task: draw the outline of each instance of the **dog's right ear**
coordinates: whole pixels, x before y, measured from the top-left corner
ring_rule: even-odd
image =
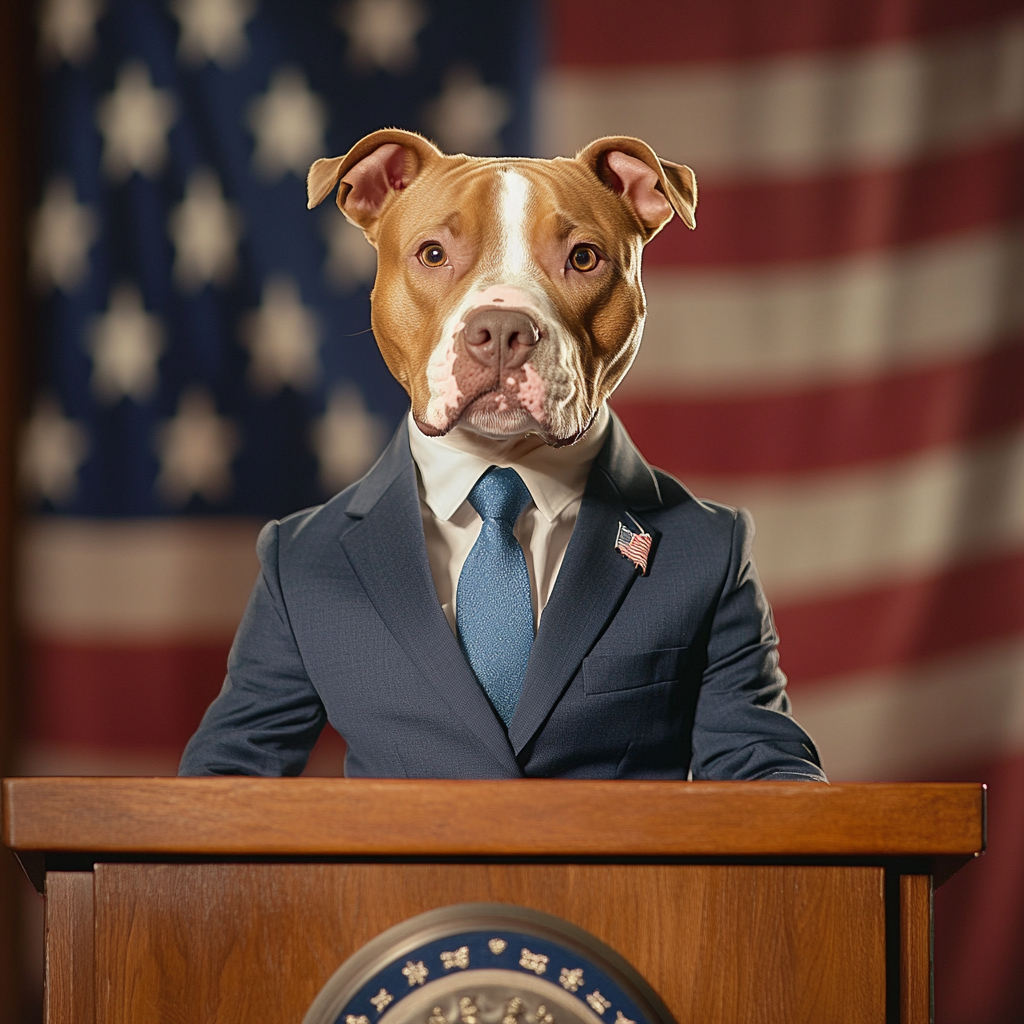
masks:
[[[362,139],[343,156],[329,159],[323,157],[312,164],[307,179],[308,209],[317,206],[340,181],[337,196],[337,205],[343,214],[372,238],[374,228],[387,201],[394,194],[406,188],[425,167],[444,155],[423,136],[397,129],[385,129],[370,134]]]

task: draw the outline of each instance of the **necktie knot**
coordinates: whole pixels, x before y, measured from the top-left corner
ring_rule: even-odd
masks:
[[[516,471],[510,468],[500,469],[492,466],[480,478],[471,490],[468,500],[483,519],[494,519],[511,530],[524,509],[531,500],[530,492]]]

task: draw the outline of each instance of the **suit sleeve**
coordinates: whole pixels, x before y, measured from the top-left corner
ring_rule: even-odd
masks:
[[[178,771],[183,776],[234,775],[291,776],[300,774],[327,719],[325,709],[306,672],[291,627],[278,575],[278,522],[271,522],[262,530],[256,547],[262,569],[255,585],[229,655],[227,676],[220,694],[211,705],[186,748]]]
[[[770,608],[760,585],[749,549],[754,529],[749,514],[741,509],[734,520],[729,563],[725,583],[713,614],[708,645],[708,659],[695,712],[692,768],[693,779],[758,779],[826,781],[814,743],[791,716],[785,676],[779,666],[776,634]]]

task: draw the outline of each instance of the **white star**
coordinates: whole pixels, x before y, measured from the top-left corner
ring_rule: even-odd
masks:
[[[510,120],[512,108],[505,91],[485,85],[474,70],[464,67],[457,67],[448,72],[441,96],[425,108],[424,121],[447,152],[480,155],[494,155],[502,151],[497,132]]]
[[[377,66],[394,74],[406,71],[414,65],[417,54],[415,37],[427,21],[427,11],[418,0],[354,0],[343,5],[338,9],[337,23],[350,37],[346,60],[355,71],[366,72]]]
[[[252,102],[248,112],[248,122],[256,139],[256,147],[253,157],[254,166],[266,179],[275,180],[290,171],[304,180],[310,163],[325,152],[324,133],[328,119],[326,103],[308,89],[305,77],[294,69],[285,69],[275,73],[265,94]]]
[[[168,153],[167,134],[176,117],[175,101],[168,90],[154,88],[146,65],[140,61],[132,61],[121,68],[115,89],[99,103],[97,110],[97,124],[104,137],[103,166],[110,177],[121,181],[136,171],[151,178],[162,169]]]
[[[235,269],[237,244],[240,234],[241,219],[234,207],[225,201],[216,175],[208,169],[199,169],[190,176],[183,201],[171,213],[169,219],[169,234],[176,248],[174,275],[181,288],[189,292],[197,291],[206,283],[224,284]]]
[[[66,61],[72,64],[84,63],[92,54],[96,44],[96,23],[105,6],[102,0],[45,0],[40,16],[39,30],[41,51],[47,62]]]
[[[332,391],[324,416],[313,427],[313,443],[320,465],[320,482],[326,493],[334,493],[360,477],[368,470],[382,450],[387,437],[387,430],[383,419],[368,412],[361,393],[353,385],[345,384]]]
[[[91,207],[77,203],[73,181],[65,175],[57,175],[50,179],[41,204],[33,220],[30,233],[31,266],[33,278],[41,288],[58,287],[68,295],[82,283],[88,270],[88,252],[98,233],[98,221]]]
[[[159,318],[146,312],[139,290],[134,284],[124,283],[116,287],[111,295],[108,311],[94,320],[91,326],[88,347],[93,359],[92,389],[98,400],[105,403],[114,403],[127,396],[140,403],[151,396],[157,382],[156,363],[163,349],[163,331]]]
[[[24,426],[20,444],[19,470],[22,483],[26,490],[49,500],[55,504],[60,504],[72,497],[77,487],[78,471],[87,454],[89,447],[86,431],[81,425],[64,417],[59,405],[53,397],[45,396],[37,400],[31,417]]]
[[[168,504],[182,505],[194,494],[198,494],[212,504],[227,496],[231,486],[230,463],[239,446],[238,431],[229,419],[218,416],[212,397],[202,389],[194,388],[184,393],[180,399],[177,414],[159,428],[156,442],[162,468],[155,484]]]
[[[346,291],[360,285],[372,286],[376,272],[376,251],[360,229],[334,211],[328,211],[323,223],[328,247],[328,257],[324,270],[327,278]]]
[[[282,276],[271,279],[264,285],[260,309],[245,318],[243,329],[252,357],[249,374],[253,388],[264,393],[272,393],[286,386],[301,390],[308,388],[319,377],[320,369],[318,357],[319,329],[316,316],[302,304],[298,288],[291,278]]]
[[[249,0],[172,0],[171,11],[181,25],[178,53],[183,62],[195,65],[208,61],[214,62],[225,68],[236,65],[248,50],[248,40],[245,33],[245,25],[255,12],[255,5]]]

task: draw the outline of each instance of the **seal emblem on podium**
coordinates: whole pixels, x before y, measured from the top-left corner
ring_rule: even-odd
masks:
[[[406,920],[382,933],[344,962],[320,990],[302,1024],[674,1024],[672,1016],[652,988],[628,962],[597,937],[560,918],[531,909],[506,904],[470,903],[439,908]]]

